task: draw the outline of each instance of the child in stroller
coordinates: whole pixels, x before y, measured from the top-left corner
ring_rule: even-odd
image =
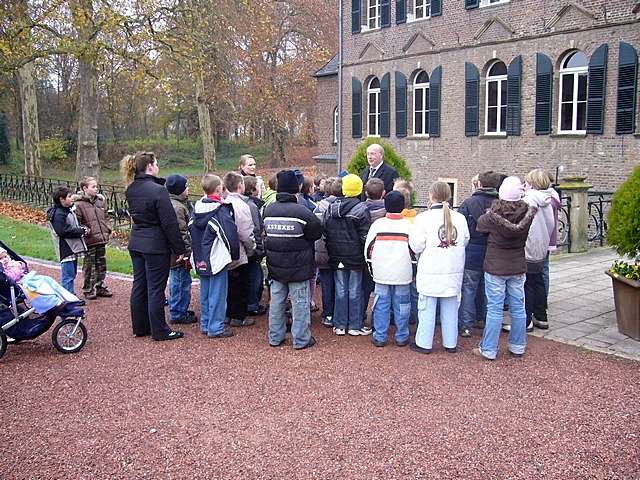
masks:
[[[32,271],[27,273],[27,263],[0,240],[0,358],[4,355],[10,338],[12,343],[33,339],[48,331],[59,316],[61,320],[54,328],[52,334],[53,345],[62,353],[74,353],[83,348],[87,338],[87,330],[82,322],[85,316],[84,310],[78,305],[79,299],[64,289],[50,277],[39,275]],[[22,266],[24,271],[19,271]],[[19,278],[19,284],[15,279]]]

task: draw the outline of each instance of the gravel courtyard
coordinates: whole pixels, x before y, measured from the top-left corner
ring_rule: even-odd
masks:
[[[368,337],[336,337],[314,317],[314,334],[319,343],[311,349],[294,353],[289,342],[280,348],[270,348],[266,341],[266,318],[259,318],[255,326],[238,329],[232,339],[209,339],[200,335],[195,325],[185,327],[186,339],[162,343],[132,337],[128,315],[129,281],[109,281],[116,297],[92,302],[87,307],[88,344],[78,355],[60,355],[52,346],[49,333],[32,342],[10,347],[0,363],[2,429],[0,447],[1,479],[149,479],[296,478],[573,479],[640,479],[640,363],[530,336],[526,358],[512,359],[503,352],[493,364],[470,354],[479,337],[461,340],[462,352],[451,356],[438,348],[428,357],[397,347],[374,348]],[[37,271],[59,278],[57,270],[38,267]]]

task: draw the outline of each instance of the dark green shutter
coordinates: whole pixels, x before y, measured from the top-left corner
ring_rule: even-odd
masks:
[[[477,136],[479,133],[479,74],[477,67],[473,64],[465,61],[465,136]]]
[[[535,120],[535,133],[539,135],[551,134],[552,110],[552,96],[553,74],[553,66],[550,58],[543,54],[538,53],[536,56],[536,97]]]
[[[479,7],[479,0],[465,0],[465,8],[469,10],[470,9],[474,9]]]
[[[430,13],[431,17],[440,16],[441,16],[442,12],[441,0],[432,0],[431,2]]]
[[[629,44],[624,42],[620,42],[619,47],[619,58],[618,77],[616,129],[616,134],[623,134],[634,133],[635,129],[635,112],[637,89],[638,58],[636,50]]]
[[[522,72],[522,56],[517,56],[511,63],[507,70],[507,110],[506,131],[508,135],[519,136],[521,133],[521,94]]]
[[[362,85],[360,81],[354,77],[352,79],[352,138],[362,138]]]
[[[390,74],[388,73],[382,77],[380,84],[380,129],[379,133],[381,137],[390,137]]]
[[[606,81],[608,49],[608,44],[603,44],[595,51],[591,57],[588,70],[587,118],[586,121],[586,132],[592,134],[603,134]]]
[[[396,24],[401,24],[406,22],[406,0],[397,0],[396,3]]]
[[[391,14],[390,0],[381,0],[380,6],[381,10],[381,26],[382,28],[389,27],[390,25],[390,12]]]
[[[395,74],[395,123],[396,137],[407,137],[407,79],[403,73],[396,71]]]
[[[440,126],[441,95],[442,67],[438,66],[431,74],[429,86],[429,130],[428,132],[430,137],[440,137],[441,124]]]
[[[352,34],[360,33],[361,29],[361,0],[352,0],[352,7],[351,11],[352,17]]]

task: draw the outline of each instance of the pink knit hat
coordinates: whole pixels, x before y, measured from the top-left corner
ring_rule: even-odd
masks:
[[[524,190],[521,180],[516,176],[510,176],[505,178],[499,189],[499,198],[502,200],[513,202],[521,200]]]

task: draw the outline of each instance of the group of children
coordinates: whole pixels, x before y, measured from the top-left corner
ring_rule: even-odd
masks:
[[[297,269],[310,271],[307,288],[296,290],[296,299],[290,298],[294,314],[302,291],[309,311],[318,309],[313,301],[316,282],[322,289],[322,323],[338,335],[372,335],[372,343],[379,348],[387,344],[391,324],[395,326],[394,343],[424,354],[431,353],[436,322],[441,325],[443,347],[449,353],[457,352],[458,336],[471,337],[473,327],[484,327],[483,338],[476,353],[488,359],[496,359],[500,329],[509,331],[508,349],[514,357],[524,354],[527,329],[547,328],[548,254],[554,249],[559,198],[544,170],[529,171],[524,181],[489,171],[475,176],[473,193],[455,211],[450,207],[451,192],[448,183],[436,182],[429,187],[429,209],[419,214],[412,207],[412,184],[399,178],[391,191],[386,193],[382,180],[373,177],[364,184],[355,174],[307,179],[297,169],[278,173],[288,184],[279,188],[277,175],[271,178],[266,189],[255,173],[255,159],[243,155],[240,172],[229,172],[222,178],[208,173],[202,179],[203,197],[191,207],[186,177],[172,174],[166,182],[189,260],[173,259],[169,279],[169,311],[171,323],[198,323],[195,312],[190,309],[192,268],[200,278],[200,333],[217,339],[234,336],[230,327],[250,326],[267,308],[259,303],[265,286],[263,264],[266,255],[269,275],[279,266],[270,256],[285,254],[278,249],[293,237],[307,242],[312,256]],[[56,190],[48,217],[62,269],[62,285],[72,292],[78,257],[85,256],[83,291],[86,299],[112,295],[105,285],[105,246],[111,233],[103,199],[98,193],[96,179],[89,177],[82,180],[78,195],[63,187]],[[279,216],[265,214],[272,203],[292,201],[314,215],[321,227],[316,232],[294,234],[297,223],[314,226],[298,209],[284,224]],[[270,324],[282,325],[284,310],[270,317]],[[410,343],[409,323],[418,321],[414,343]],[[510,309],[511,325],[503,325],[503,312]],[[308,339],[303,348],[315,343],[309,332],[297,333]],[[367,311],[373,292],[372,319],[367,323]]]

